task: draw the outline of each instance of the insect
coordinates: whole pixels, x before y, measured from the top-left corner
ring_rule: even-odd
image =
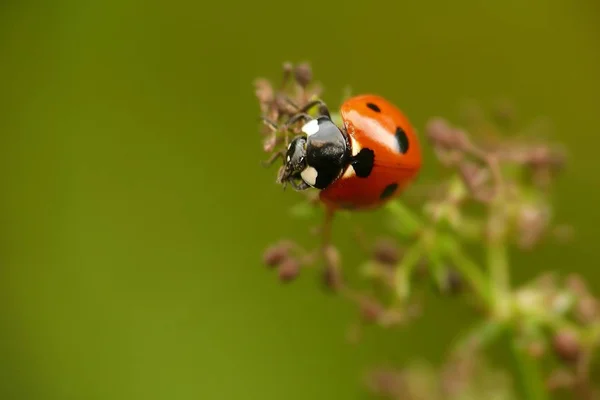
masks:
[[[421,167],[422,160],[420,144],[415,131],[406,116],[394,105],[381,96],[366,94],[349,98],[342,104],[340,112],[342,122],[341,127],[335,124],[325,103],[318,100],[309,103],[290,118],[286,125],[303,122],[302,133],[292,139],[284,155],[284,163],[279,179],[283,183],[290,183],[297,191],[312,188],[320,189],[319,197],[331,213],[339,209],[352,210],[364,210],[377,208],[401,194],[405,188],[417,175]],[[319,116],[313,117],[305,112],[319,105]]]

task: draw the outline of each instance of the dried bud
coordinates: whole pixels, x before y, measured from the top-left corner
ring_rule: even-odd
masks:
[[[553,339],[553,346],[556,353],[563,361],[568,362],[573,362],[577,361],[581,353],[581,347],[579,341],[579,339],[575,333],[567,330],[563,330],[556,333]]]
[[[282,68],[284,74],[287,73],[291,73],[291,72],[293,69],[293,65],[291,62],[287,61],[283,63]]]
[[[579,299],[576,305],[575,310],[575,315],[578,321],[583,324],[586,325],[596,322],[600,316],[600,305],[597,299],[590,295],[585,295]]]
[[[312,69],[308,63],[302,63],[297,65],[295,69],[295,78],[299,85],[303,87],[303,88],[307,86],[312,80]]]
[[[323,274],[323,280],[325,285],[327,289],[333,290],[335,291],[342,287],[343,283],[341,272],[338,268],[326,267]]]
[[[432,142],[437,143],[446,144],[450,145],[452,133],[452,129],[449,124],[445,119],[441,118],[433,118],[427,123],[426,127],[426,131],[429,138]],[[447,145],[442,147],[448,147]]]
[[[277,137],[273,135],[266,137],[263,143],[263,150],[268,153],[272,152],[274,149],[277,143]]]
[[[523,162],[525,166],[529,167],[531,175],[532,182],[539,187],[548,187],[552,182],[553,178],[559,170],[563,167],[565,162],[564,155],[551,149],[547,146],[541,145],[529,150],[525,154]]]
[[[369,374],[367,378],[367,385],[374,395],[397,399],[404,398],[406,395],[408,390],[408,386],[403,373],[399,371],[395,371],[387,369],[380,369]]]
[[[396,266],[399,260],[400,255],[398,247],[395,242],[389,239],[379,239],[375,244],[373,254],[374,259],[378,262],[384,265],[391,266]]]
[[[270,267],[275,267],[282,263],[283,260],[286,259],[289,253],[289,249],[286,247],[279,244],[270,247],[266,249],[263,255],[263,263]]]
[[[335,247],[330,245],[324,251],[324,255],[327,268],[338,269],[339,269],[341,264],[340,260],[340,256],[339,252]]]
[[[270,105],[273,101],[274,97],[274,92],[271,84],[268,80],[261,78],[255,80],[254,84],[255,86],[255,95],[257,96],[262,114],[266,113]]]
[[[281,115],[292,115],[296,113],[297,109],[295,105],[290,102],[290,98],[284,93],[277,93],[275,96],[274,101],[276,108]]]
[[[290,62],[284,62],[282,65],[282,74],[281,89],[284,89],[290,78],[293,70],[293,64]]]
[[[443,391],[448,397],[453,398],[465,390],[469,383],[473,378],[474,372],[477,371],[478,363],[481,361],[477,359],[477,355],[470,351],[469,352],[453,354],[445,363],[441,371],[441,386]]]
[[[565,369],[557,369],[551,373],[546,382],[546,386],[550,391],[554,391],[560,389],[572,387],[576,381],[576,378],[572,372]]]
[[[563,166],[564,162],[564,155],[556,151],[554,151],[547,146],[541,145],[531,149],[528,153],[527,162],[531,167],[536,167],[559,168]]]
[[[557,286],[557,275],[553,272],[543,272],[535,281],[535,287],[544,292],[550,292],[555,293]]]
[[[370,323],[378,321],[384,312],[384,307],[377,301],[374,299],[365,297],[360,300],[359,304],[360,308],[360,314],[363,320]]]
[[[300,263],[296,260],[292,258],[286,258],[279,266],[278,271],[280,280],[283,282],[289,282],[293,280],[298,276],[300,269]]]
[[[451,268],[447,270],[445,282],[445,289],[447,293],[452,294],[457,294],[461,292],[463,288],[463,282],[462,278],[458,272],[454,269]]]
[[[433,118],[428,123],[426,127],[427,135],[434,145],[447,149],[464,149],[468,141],[465,132],[451,127],[447,121],[441,118]]]
[[[464,283],[462,278],[456,270],[452,268],[446,268],[439,280],[431,280],[430,283],[433,289],[438,293],[444,295],[455,295],[460,293],[464,288]]]
[[[459,171],[462,179],[468,189],[474,197],[474,198],[484,200],[490,200],[493,194],[493,192],[490,187],[486,186],[487,181],[490,176],[489,171],[469,161],[462,161],[459,166]]]
[[[572,291],[575,295],[579,296],[583,296],[588,294],[587,286],[584,279],[580,275],[576,274],[570,274],[565,280],[565,285],[568,290]]]
[[[528,344],[527,349],[527,353],[532,357],[536,359],[540,359],[545,354],[546,348],[546,347],[543,341],[536,340]]]
[[[517,222],[519,234],[518,243],[521,248],[526,249],[531,249],[541,238],[549,225],[550,217],[549,210],[531,205],[525,205],[520,209]]]

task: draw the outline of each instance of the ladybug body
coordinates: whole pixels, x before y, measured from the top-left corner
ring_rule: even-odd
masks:
[[[300,184],[294,184],[295,188],[301,190],[313,187],[321,190],[319,199],[331,209],[373,209],[398,196],[408,184],[415,178],[421,167],[421,150],[416,134],[409,121],[400,110],[382,97],[373,95],[359,95],[346,100],[341,106],[341,116],[344,126],[337,126],[330,118],[328,114],[308,121],[302,128],[304,134],[293,139],[288,148],[284,165],[283,180],[299,180]]]

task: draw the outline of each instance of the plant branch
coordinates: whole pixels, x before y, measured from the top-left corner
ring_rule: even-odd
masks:
[[[510,311],[510,298],[509,269],[507,259],[507,252],[506,247],[502,241],[498,240],[492,240],[488,243],[487,250],[488,265],[489,269],[490,287],[494,301],[494,310],[498,317],[502,319],[507,318]]]
[[[444,253],[450,260],[453,264],[468,281],[477,294],[486,305],[491,306],[492,300],[489,289],[489,285],[484,274],[474,261],[471,260],[463,251],[460,246],[453,237],[446,235],[440,239],[440,245]]]
[[[547,400],[547,391],[544,384],[544,380],[541,373],[538,361],[527,352],[527,350],[519,340],[518,337],[518,333],[513,332],[513,336],[511,339],[511,346],[518,370],[518,377],[520,382],[521,388],[524,393],[524,398],[531,400]]]

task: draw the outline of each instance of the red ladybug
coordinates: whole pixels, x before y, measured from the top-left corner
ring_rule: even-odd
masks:
[[[304,190],[310,187],[320,189],[320,199],[332,211],[339,209],[363,210],[376,208],[399,195],[407,185],[415,178],[421,167],[421,148],[416,134],[409,121],[401,111],[382,97],[374,95],[359,95],[346,100],[341,107],[342,126],[337,126],[332,120],[325,104],[320,101],[311,102],[292,118],[289,123],[303,119],[307,120],[302,129],[303,134],[294,138],[289,145],[285,157],[281,181],[291,183],[296,190]],[[319,103],[321,116],[313,118],[304,112]]]

